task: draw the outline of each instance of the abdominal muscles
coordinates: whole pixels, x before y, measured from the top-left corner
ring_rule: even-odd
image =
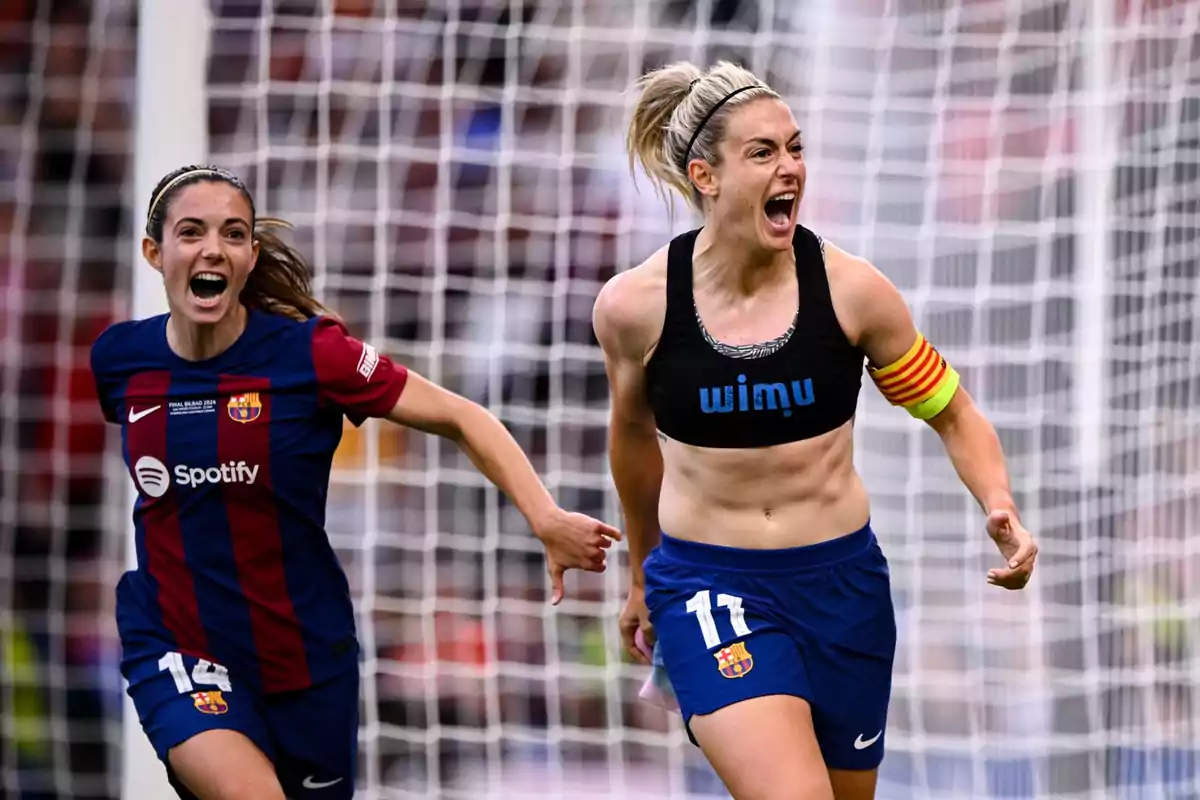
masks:
[[[804,546],[835,538],[861,528],[868,520],[870,511],[866,491],[853,467],[852,420],[836,430],[815,438],[766,448],[734,449],[694,447],[669,439],[663,442],[664,476],[659,505],[659,519],[663,532],[678,538],[734,547],[764,549]]]

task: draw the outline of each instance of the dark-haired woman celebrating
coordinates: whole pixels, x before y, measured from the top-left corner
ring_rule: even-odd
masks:
[[[122,668],[142,724],[180,797],[202,800],[282,800],[286,797],[346,800],[354,795],[359,697],[358,648],[348,583],[324,531],[325,503],[333,455],[346,417],[356,424],[376,416],[455,440],[482,473],[512,499],[545,547],[555,603],[562,597],[565,569],[604,570],[606,549],[620,533],[597,520],[559,509],[504,425],[482,407],[429,382],[357,339],[311,295],[309,269],[301,256],[265,229],[246,187],[235,175],[213,167],[187,167],[166,176],[154,190],[147,215],[143,256],[164,277],[169,313],[113,325],[93,345],[92,366],[105,419],[122,426],[124,458],[139,493],[134,509],[137,567],[124,575],[117,588],[117,617],[122,646]]]

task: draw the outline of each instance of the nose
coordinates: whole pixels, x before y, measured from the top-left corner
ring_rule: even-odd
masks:
[[[211,231],[204,237],[201,255],[205,260],[218,262],[224,260],[224,253],[222,248],[220,235],[218,231]]]
[[[794,155],[789,153],[780,158],[778,164],[778,174],[782,177],[799,177],[804,169],[802,156],[798,154]]]

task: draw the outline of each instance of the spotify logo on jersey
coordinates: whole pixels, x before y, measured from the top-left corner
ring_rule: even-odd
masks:
[[[196,488],[209,484],[242,484],[255,485],[259,471],[259,465],[240,460],[226,462],[213,467],[202,468],[179,464],[173,468],[174,482],[182,487]],[[143,456],[135,463],[133,472],[138,485],[144,494],[151,498],[161,498],[171,485],[171,473],[161,461],[151,456]]]
[[[134,475],[137,483],[143,493],[152,498],[158,498],[165,494],[170,485],[170,477],[166,466],[159,460],[151,456],[144,456],[139,458],[134,467]]]

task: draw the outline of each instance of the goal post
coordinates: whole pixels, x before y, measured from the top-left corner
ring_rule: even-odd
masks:
[[[1107,441],[1106,419],[1109,294],[1113,165],[1118,161],[1115,147],[1116,103],[1113,90],[1114,14],[1112,0],[1091,0],[1087,9],[1087,21],[1083,27],[1082,85],[1080,139],[1080,178],[1081,222],[1087,235],[1081,236],[1077,250],[1078,305],[1080,318],[1075,344],[1077,365],[1075,407],[1079,416],[1077,435],[1077,461],[1082,485],[1094,489],[1102,484]]]
[[[162,279],[144,261],[141,250],[145,213],[154,187],[162,176],[182,165],[205,162],[208,156],[206,75],[210,24],[208,0],[138,0],[138,15],[133,187],[129,257],[132,261],[131,314],[140,319],[167,311]],[[132,701],[125,695],[123,709],[122,799],[174,797],[162,766],[140,726]],[[132,525],[125,548],[128,567],[137,566]],[[124,502],[126,522],[136,496],[136,489],[128,482]]]

